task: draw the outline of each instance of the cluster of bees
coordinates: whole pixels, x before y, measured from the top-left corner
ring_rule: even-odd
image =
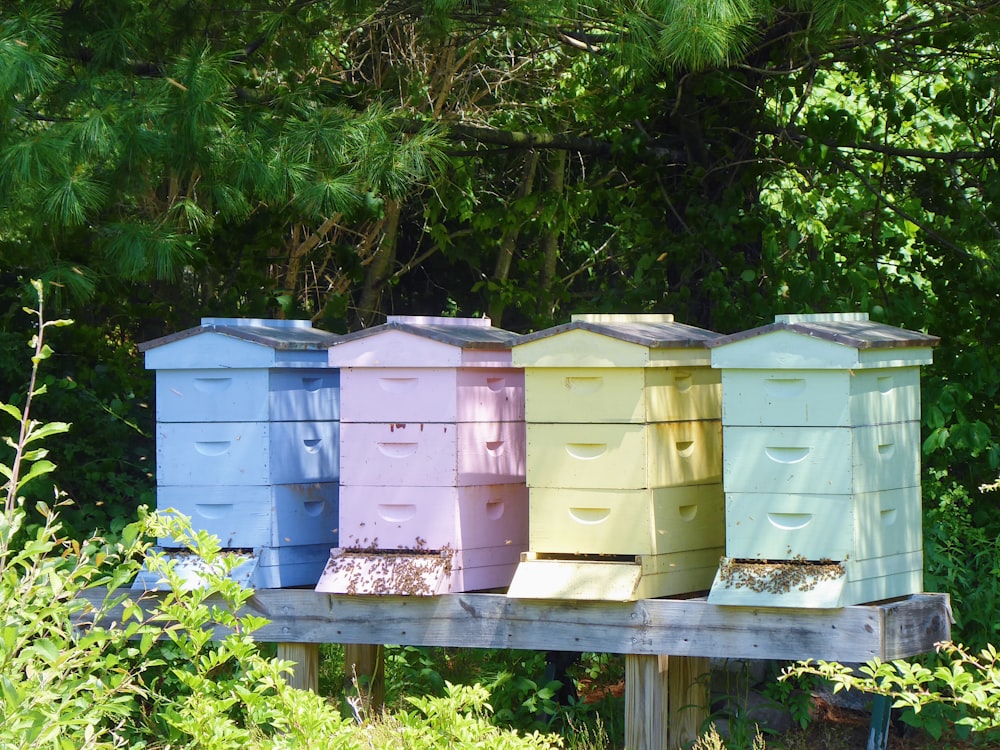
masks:
[[[723,557],[720,563],[719,577],[726,587],[735,589],[746,588],[757,593],[783,594],[795,589],[805,592],[813,590],[819,582],[838,579],[845,574],[844,564],[827,559],[817,561],[808,561],[800,554],[786,561],[750,561]]]
[[[346,582],[345,594],[353,595],[360,594],[428,596],[438,593],[436,589],[439,579],[450,580],[454,550],[449,545],[437,551],[427,549],[427,541],[417,536],[414,546],[391,549],[379,549],[377,539],[358,540],[352,537],[352,545],[341,549],[341,554],[332,556],[323,575],[334,575]]]

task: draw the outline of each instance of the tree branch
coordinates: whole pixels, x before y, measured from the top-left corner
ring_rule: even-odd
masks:
[[[831,140],[820,141],[829,148],[842,151],[847,150],[864,151],[902,158],[924,159],[953,163],[964,161],[989,160],[996,159],[1000,154],[995,150],[973,150],[939,151],[924,149],[896,147],[872,142],[865,142],[846,144]],[[807,141],[809,137],[792,127],[762,129],[761,134],[774,135],[799,144]]]
[[[611,142],[582,136],[554,133],[533,133],[503,130],[468,124],[441,125],[446,136],[452,140],[473,141],[482,144],[498,145],[518,149],[562,150],[604,157],[612,157],[616,150]],[[684,152],[663,145],[651,139],[643,143],[640,147],[648,161],[670,161],[674,163],[687,164],[688,158]],[[412,120],[402,124],[404,132],[413,133],[421,131],[424,126],[422,122]]]

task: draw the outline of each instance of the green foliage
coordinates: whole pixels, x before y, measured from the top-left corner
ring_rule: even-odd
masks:
[[[385,718],[383,722],[370,728],[368,735],[373,746],[403,750],[433,750],[437,748],[483,748],[501,750],[556,748],[564,746],[557,735],[533,733],[517,735],[497,729],[486,718],[492,712],[490,692],[481,685],[464,686],[447,683],[442,697],[410,697],[406,699],[416,710],[402,711]]]
[[[924,526],[925,589],[950,593],[954,620],[952,637],[976,651],[1000,640],[1000,626],[995,615],[1000,609],[1000,579],[996,576],[1000,568],[1000,550],[995,523],[987,525],[977,521],[973,516],[974,502],[965,488],[946,475],[934,473],[931,481],[926,483],[924,493],[928,500]]]
[[[949,642],[938,645],[936,658],[925,664],[903,660],[886,663],[876,660],[862,666],[856,671],[836,663],[806,661],[788,671],[791,675],[812,674],[831,681],[835,691],[853,689],[893,698],[893,707],[903,709],[902,720],[929,733],[935,740],[953,733],[960,737],[968,737],[970,732],[985,733],[987,738],[995,739],[1000,729],[1000,664],[996,648],[990,645],[977,653],[958,644]]]
[[[402,705],[413,694],[442,696],[449,684],[482,684],[488,692],[492,709],[491,720],[498,726],[524,732],[559,730],[567,741],[585,743],[604,737],[618,738],[619,743],[624,735],[623,720],[624,702],[611,696],[592,703],[573,700],[561,704],[556,697],[563,683],[548,677],[544,652],[528,651],[455,649],[398,646],[385,649],[387,704]],[[622,658],[604,654],[584,654],[578,664],[568,671],[567,680],[586,676],[591,687],[600,688],[623,681],[624,671]]]
[[[696,740],[692,746],[692,750],[736,750],[739,748],[747,748],[747,750],[764,750],[766,746],[763,735],[759,733],[754,734],[749,744],[739,744],[731,740],[727,743],[719,734],[714,724],[713,724],[701,735]]]

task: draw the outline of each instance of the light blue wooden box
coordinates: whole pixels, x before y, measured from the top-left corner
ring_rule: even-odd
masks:
[[[338,481],[339,475],[340,422],[207,422],[161,423],[157,425],[156,448],[157,485],[214,485],[231,486],[289,484]]]
[[[723,480],[726,493],[726,558],[708,599],[714,603],[736,605],[834,607],[919,592],[922,587],[922,538],[920,504],[920,415],[919,366],[930,363],[936,337],[869,321],[867,314],[777,315],[774,324],[709,341],[713,367],[722,370],[724,455]],[[733,571],[755,577],[756,585],[734,583]],[[800,581],[788,589],[767,582]]]
[[[161,511],[172,509],[192,519],[192,526],[218,536],[224,548],[246,549],[319,544],[328,544],[331,538],[337,539],[340,488],[338,483],[315,483],[244,487],[222,486],[172,486],[158,488],[158,506]],[[158,540],[163,547],[178,547],[179,540],[165,538]]]
[[[339,337],[313,328],[309,321],[203,318],[200,326],[143,344],[147,369],[156,370],[157,419],[156,462],[158,511],[172,510],[190,517],[194,528],[218,535],[225,549],[240,550],[249,557],[239,573],[251,587],[314,585],[333,548],[338,545],[337,521],[339,493],[340,389],[339,370],[329,367],[327,348]],[[177,549],[178,540],[161,539],[165,549]]]

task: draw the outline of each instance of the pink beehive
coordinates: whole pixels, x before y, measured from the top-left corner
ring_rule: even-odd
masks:
[[[329,364],[341,368],[341,463],[340,542],[316,588],[321,592],[361,594],[433,594],[507,587],[528,540],[528,503],[525,474],[524,374],[511,365],[511,346],[517,334],[492,327],[488,319],[394,316],[386,324],[342,337],[329,351]]]

